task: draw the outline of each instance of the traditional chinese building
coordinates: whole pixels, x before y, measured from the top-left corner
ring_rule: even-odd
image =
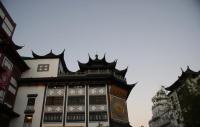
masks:
[[[116,69],[117,61],[107,62],[105,56],[101,59],[99,59],[97,54],[93,60],[90,56],[87,63],[78,62],[79,68],[77,72],[71,72],[66,66],[64,59],[64,50],[61,54],[55,55],[52,51],[45,55],[41,56],[34,53],[32,58],[23,58],[30,69],[23,73],[19,83],[18,93],[16,97],[16,101],[14,111],[18,113],[19,117],[12,121],[10,127],[20,126],[37,127],[64,127],[96,127],[100,126],[105,127],[130,127],[129,123],[126,100],[135,84],[127,84],[125,76],[128,69],[120,70]]]
[[[29,68],[21,58],[17,51],[18,50],[22,48],[23,47],[18,46],[13,42],[12,38],[16,25],[1,2],[0,3],[0,127],[8,127],[10,120],[15,118],[19,116],[13,109],[18,86],[18,84],[16,80],[20,78],[21,73],[27,70]]]
[[[185,72],[182,69],[182,74],[178,78],[172,85],[166,88],[164,88],[168,91],[169,91],[167,95],[160,91],[153,97],[153,101],[154,105],[152,109],[153,115],[152,119],[149,123],[150,127],[169,127],[167,126],[174,127],[196,127],[200,126],[200,108],[199,110],[200,102],[200,71],[198,72],[192,71],[188,66]],[[168,109],[166,110],[159,110],[161,109]],[[161,94],[158,93],[163,93]],[[162,95],[163,97],[160,96]],[[154,109],[159,109],[157,110]]]
[[[0,127],[77,127],[129,127],[129,121],[126,101],[131,91],[135,84],[127,84],[125,76],[128,69],[120,70],[116,69],[117,61],[107,62],[105,56],[99,59],[97,54],[93,60],[90,56],[87,63],[78,62],[79,67],[78,71],[74,72],[70,71],[67,67],[64,58],[64,51],[57,55],[52,52],[41,56],[33,52],[32,53],[33,57],[21,57],[17,51],[23,47],[18,46],[13,42],[12,38],[16,25],[1,2],[0,3],[0,79]]]
[[[178,127],[195,127],[200,126],[200,107],[199,109],[200,103],[200,71],[198,72],[192,71],[188,66],[185,72],[182,69],[182,73],[181,76],[179,76],[177,81],[176,81],[170,86],[165,89],[169,91],[170,91],[168,96],[171,98],[173,109],[177,112],[174,112],[174,115],[177,120],[178,124]]]

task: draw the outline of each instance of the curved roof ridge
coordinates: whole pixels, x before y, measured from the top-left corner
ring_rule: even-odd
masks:
[[[55,58],[62,57],[60,58],[64,57],[65,48],[60,54],[57,54],[57,55],[53,53],[52,49],[51,48],[50,52],[44,55],[40,55],[36,54],[33,50],[32,52],[32,56],[35,58]]]
[[[57,55],[53,53],[52,49],[51,48],[50,52],[42,56],[37,54],[33,51],[32,50],[32,54],[33,58],[38,59],[53,58],[59,58],[60,59],[63,66],[64,71],[67,72],[71,72],[67,67],[64,59],[64,55],[65,49],[59,54],[57,54]]]
[[[24,46],[20,46],[18,45],[14,42],[13,41],[12,39],[5,39],[0,41],[5,43],[10,42],[7,44],[9,44],[16,50],[22,49]]]
[[[125,77],[126,74],[128,69],[128,65],[125,69],[120,70],[116,68],[115,67],[116,73],[117,73]]]
[[[88,62],[84,63],[83,63],[79,61],[78,62],[79,67],[80,69],[89,68],[93,66],[96,66],[101,67],[99,66],[104,67],[102,66],[106,67],[110,67],[115,68],[116,64],[116,60],[112,62],[107,62],[105,57],[105,53],[104,55],[100,60],[97,54],[95,55],[95,59],[92,59],[88,53],[89,58]]]

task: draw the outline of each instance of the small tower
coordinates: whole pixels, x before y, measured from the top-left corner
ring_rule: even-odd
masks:
[[[152,127],[161,127],[165,125],[170,125],[166,127],[174,127],[171,122],[172,117],[171,119],[170,116],[171,112],[170,105],[170,100],[166,93],[165,88],[162,86],[161,88],[152,99],[153,104],[152,108],[152,112],[153,114],[152,118],[149,122],[149,126]]]

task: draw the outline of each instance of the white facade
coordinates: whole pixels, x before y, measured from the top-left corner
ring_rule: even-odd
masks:
[[[60,67],[62,72],[63,71],[62,66],[60,63],[60,62],[59,58],[56,58],[52,59],[37,59],[25,60],[26,64],[31,68],[22,74],[22,78],[35,78],[50,77],[57,77],[59,72],[58,73]],[[49,70],[47,71],[38,71],[38,65],[41,64],[48,64],[49,66]]]
[[[10,127],[23,127],[25,114],[24,111],[25,111],[27,107],[28,97],[26,97],[30,94],[36,94],[37,96],[35,100],[35,103],[34,108],[35,112],[33,114],[32,122],[31,127],[38,127],[40,126],[40,122],[42,114],[42,110],[43,100],[44,96],[45,86],[41,85],[37,84],[39,85],[31,86],[22,86],[18,88],[18,92],[16,98],[14,109],[15,112],[19,114],[20,114],[20,116],[14,119],[10,122]]]
[[[78,127],[86,127],[86,123],[88,123],[88,127],[95,127],[99,126],[99,124],[103,125],[105,127],[109,126],[109,121],[108,116],[109,118],[108,106],[108,102],[107,87],[106,85],[101,87],[86,87],[86,85],[82,85],[82,87],[77,86],[77,87],[72,88],[68,86],[65,86],[57,88],[55,87],[47,88],[46,91],[43,116],[42,123],[42,127],[53,127],[57,126],[59,127],[63,126],[63,121],[66,127],[73,127],[71,126]],[[62,113],[62,121],[58,122],[45,122],[44,114],[47,113],[55,113],[53,112]],[[105,121],[91,121],[89,120],[90,116],[89,117],[90,112],[107,112],[107,120]],[[89,104],[90,99],[89,101],[90,96],[106,96],[106,104],[102,105],[93,105]],[[68,113],[79,113],[77,112],[84,113],[85,120],[83,121],[67,121]],[[47,105],[47,101],[46,103],[48,97],[63,97],[63,103],[60,105],[55,106],[49,105]],[[80,96],[84,97],[84,104],[82,105],[72,105],[68,103],[69,96],[70,97],[80,97]],[[59,108],[61,110],[57,111],[59,110],[55,110]],[[88,93],[88,96],[85,94]],[[88,115],[88,116],[85,115],[89,114]],[[87,117],[88,119],[85,118]],[[64,108],[65,106],[65,110]]]

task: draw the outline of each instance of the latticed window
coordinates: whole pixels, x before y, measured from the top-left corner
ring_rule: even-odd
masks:
[[[29,97],[28,100],[27,105],[30,106],[34,106],[35,102],[35,97]]]
[[[69,96],[68,99],[68,105],[84,105],[85,103],[85,97],[83,96]]]
[[[67,113],[67,116],[66,121],[70,122],[79,121],[85,121],[85,113],[84,112],[80,112],[76,113],[74,112],[72,113]]]
[[[40,72],[45,71],[49,71],[49,64],[38,64],[37,71]]]
[[[63,105],[63,97],[47,97],[46,100],[46,105]]]
[[[62,113],[45,113],[44,116],[44,122],[62,122]]]
[[[103,96],[91,96],[89,97],[89,101],[90,105],[102,104],[106,104],[106,95],[101,95]]]
[[[107,121],[108,117],[107,119],[107,112],[90,112],[89,115],[89,120],[92,121]]]

